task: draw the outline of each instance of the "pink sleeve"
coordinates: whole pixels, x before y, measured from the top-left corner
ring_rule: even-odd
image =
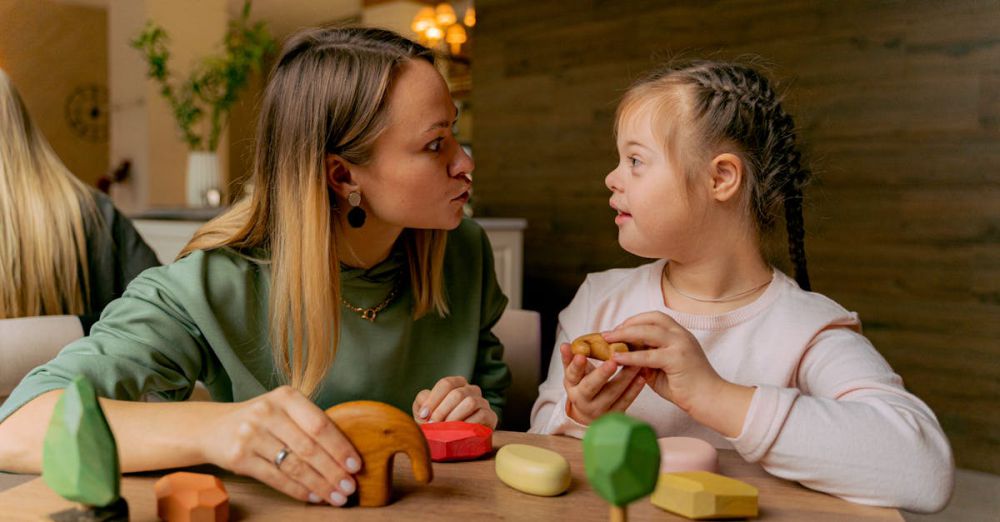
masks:
[[[796,378],[798,388],[757,386],[741,435],[729,441],[748,461],[758,461],[772,474],[861,504],[896,507],[919,512],[935,512],[946,506],[952,492],[954,468],[950,446],[933,413],[924,403],[904,389],[900,378],[863,335],[846,328],[833,328],[818,334],[801,361]]]
[[[559,348],[561,344],[570,342],[572,333],[579,336],[585,330],[587,318],[589,314],[589,292],[590,282],[588,278],[583,284],[568,307],[560,313],[555,345],[550,362],[546,380],[539,386],[539,396],[532,409],[529,433],[566,435],[582,439],[587,427],[578,423],[566,415],[566,393],[563,384],[563,368]]]

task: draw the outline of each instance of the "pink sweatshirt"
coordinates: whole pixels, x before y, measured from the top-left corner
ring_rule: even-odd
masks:
[[[734,311],[712,316],[685,314],[667,308],[662,301],[660,278],[665,260],[630,269],[616,269],[589,275],[570,305],[560,314],[556,345],[546,378],[532,412],[530,432],[582,437],[587,428],[567,417],[563,372],[558,346],[586,333],[610,330],[631,316],[655,310],[669,315],[697,338],[714,368],[725,380],[756,388],[741,434],[731,439],[703,426],[647,386],[626,412],[651,424],[659,436],[686,436],[704,439],[719,448],[734,449],[748,462],[758,461],[769,473],[857,503],[926,512],[943,509],[952,492],[954,468],[949,444],[929,406],[904,389],[902,380],[861,333],[859,317],[823,295],[802,291],[793,280],[775,269],[773,282],[757,300]]]

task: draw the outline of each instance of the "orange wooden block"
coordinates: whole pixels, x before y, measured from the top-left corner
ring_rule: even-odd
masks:
[[[432,481],[432,469],[427,441],[411,416],[390,405],[373,401],[352,401],[326,409],[326,414],[348,438],[363,460],[362,470],[355,475],[358,485],[359,505],[364,506],[385,506],[391,499],[394,454],[404,452],[410,459],[415,479],[423,484]]]
[[[493,430],[484,425],[459,421],[441,422],[427,423],[420,425],[430,449],[431,459],[437,462],[475,459],[491,451]]]
[[[157,513],[159,518],[167,522],[227,522],[229,514],[229,496],[221,480],[212,475],[186,472],[176,472],[163,477],[156,482],[154,487],[157,499]]]

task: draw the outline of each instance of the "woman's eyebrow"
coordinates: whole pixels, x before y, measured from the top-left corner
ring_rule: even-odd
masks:
[[[442,120],[435,123],[430,126],[424,133],[444,128],[449,128],[456,124],[459,116],[459,110],[457,106],[455,108],[455,116],[452,121]]]

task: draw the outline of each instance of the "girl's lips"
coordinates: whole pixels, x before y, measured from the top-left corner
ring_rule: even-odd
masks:
[[[616,225],[620,225],[632,219],[632,215],[624,212],[620,212],[616,215],[615,220]]]

